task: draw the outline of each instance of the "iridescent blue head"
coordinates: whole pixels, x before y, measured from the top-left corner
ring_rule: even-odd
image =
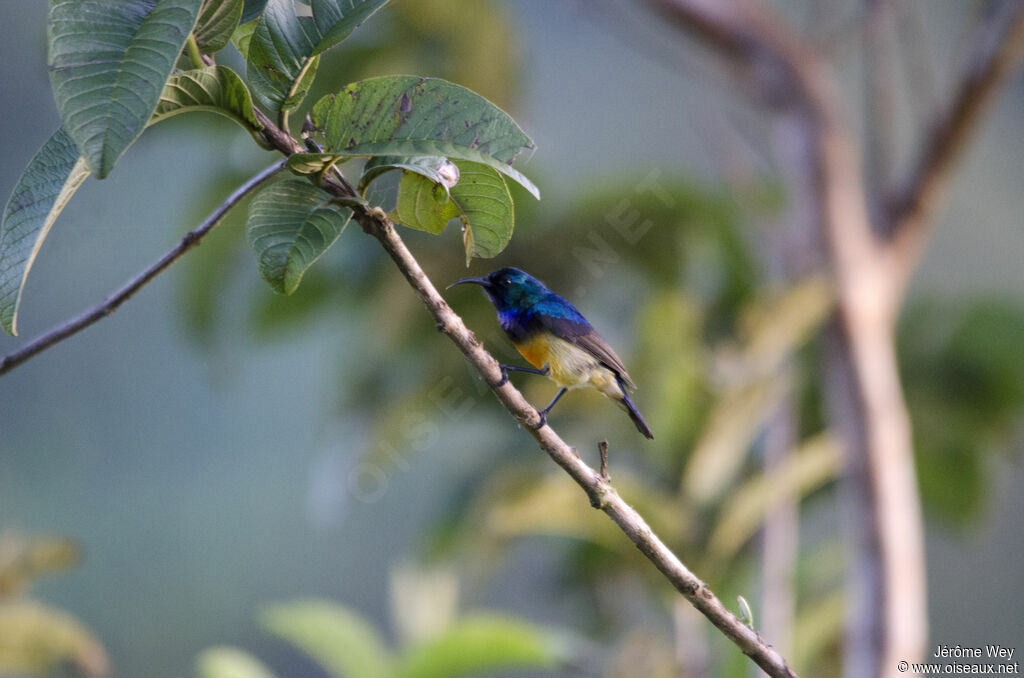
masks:
[[[482,278],[464,278],[451,284],[475,283],[482,286],[486,294],[499,313],[526,311],[552,294],[543,283],[520,269],[508,267],[496,270]]]

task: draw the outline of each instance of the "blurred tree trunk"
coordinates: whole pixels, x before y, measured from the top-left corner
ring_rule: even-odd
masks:
[[[846,461],[841,497],[848,524],[851,549],[844,658],[847,678],[898,674],[897,662],[923,659],[927,633],[926,577],[921,512],[914,469],[910,422],[899,377],[894,340],[896,324],[908,283],[934,226],[936,208],[956,162],[987,106],[1018,67],[1024,50],[1024,0],[1000,0],[986,4],[978,21],[968,63],[948,102],[928,115],[911,171],[901,183],[890,184],[891,118],[887,64],[877,51],[889,22],[885,0],[868,1],[863,19],[866,56],[866,142],[857,138],[845,117],[838,81],[823,56],[757,1],[644,0],[668,21],[710,46],[749,95],[769,112],[774,122],[777,157],[795,222],[787,225],[804,255],[790,270],[825,266],[835,281],[837,309],[826,331],[822,370],[830,423],[845,445]],[[871,178],[865,186],[861,149],[866,149]]]

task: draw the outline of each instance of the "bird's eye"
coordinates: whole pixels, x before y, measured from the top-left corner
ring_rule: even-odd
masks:
[[[504,286],[508,286],[510,283],[511,282],[509,278],[504,278],[501,280],[501,284]]]

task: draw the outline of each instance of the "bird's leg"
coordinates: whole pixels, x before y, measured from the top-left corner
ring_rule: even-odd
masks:
[[[538,414],[540,417],[540,422],[537,427],[538,429],[542,427],[546,424],[546,416],[557,402],[568,389],[567,387],[562,387],[550,403],[544,408],[542,410],[538,410]]]
[[[505,384],[508,380],[508,371],[516,371],[539,375],[543,376],[547,376],[549,372],[549,368],[547,365],[541,369],[515,366],[513,365],[499,364],[501,370],[502,378],[498,385],[499,387]]]

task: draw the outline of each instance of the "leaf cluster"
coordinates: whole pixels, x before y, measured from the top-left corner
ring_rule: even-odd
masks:
[[[106,178],[125,151],[149,126],[180,114],[204,111],[226,116],[251,134],[258,144],[271,149],[270,133],[276,119],[277,134],[290,132],[289,114],[301,108],[315,79],[321,56],[350,36],[353,31],[387,4],[388,0],[268,0],[261,2],[230,0],[52,0],[48,19],[49,63],[55,99],[63,124],[30,162],[14,190],[0,221],[0,327],[15,335],[23,286],[38,252],[57,217],[87,177]],[[288,167],[301,178],[282,179],[262,189],[250,208],[247,230],[262,275],[276,292],[293,294],[309,267],[335,242],[352,216],[348,205],[319,187],[326,174],[340,174],[339,166],[354,159],[367,159],[359,184],[363,197],[373,181],[390,170],[402,172],[393,220],[438,235],[452,219],[460,221],[466,258],[495,256],[509,243],[515,222],[508,178],[540,197],[535,185],[511,165],[521,151],[534,149],[533,143],[504,111],[470,90],[434,77],[388,76],[356,81],[311,105],[304,134],[310,152],[293,156]],[[230,47],[246,60],[246,78],[215,61],[217,53]],[[447,180],[427,169],[431,165],[456,168]]]
[[[321,600],[303,600],[269,606],[260,615],[263,628],[300,651],[319,665],[329,675],[338,678],[454,678],[460,676],[481,676],[508,669],[553,669],[569,660],[574,650],[564,631],[543,627],[509,616],[482,611],[457,614],[457,582],[450,570],[437,568],[432,572],[407,568],[393,574],[392,597],[400,618],[395,620],[402,635],[396,647],[390,647],[384,635],[355,609]],[[198,659],[198,678],[272,678],[275,674],[251,654],[233,647],[214,647],[203,652]]]

